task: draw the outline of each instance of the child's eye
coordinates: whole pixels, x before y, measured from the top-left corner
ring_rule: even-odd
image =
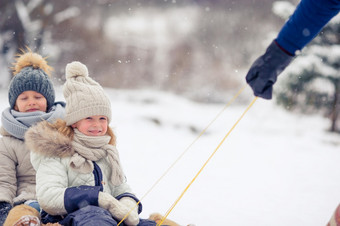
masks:
[[[38,95],[33,96],[37,99],[39,99],[43,98],[43,95],[38,94]]]
[[[92,119],[92,117],[88,117],[85,119],[90,120]]]
[[[100,120],[102,120],[106,121],[108,119],[105,117],[101,117]]]

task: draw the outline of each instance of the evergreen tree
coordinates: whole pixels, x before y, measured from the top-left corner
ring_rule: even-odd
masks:
[[[331,122],[330,130],[333,132],[340,132],[339,128],[337,124],[340,112],[340,16],[338,15],[327,25],[323,29],[320,33],[302,52],[291,64],[279,78],[283,80],[277,90],[277,102],[282,105],[287,109],[300,111],[306,113],[314,112],[321,113],[330,118]]]

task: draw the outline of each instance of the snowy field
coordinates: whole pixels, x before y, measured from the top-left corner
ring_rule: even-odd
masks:
[[[243,226],[247,225],[266,226],[319,226],[327,223],[335,208],[340,202],[340,148],[340,136],[327,132],[330,122],[318,116],[306,116],[289,113],[274,105],[273,101],[259,99],[232,132],[203,171],[171,212],[169,218],[182,225],[193,224],[197,226],[222,225]],[[152,212],[166,213],[233,125],[248,106],[235,103],[226,109],[214,124],[201,136],[163,179],[149,192],[153,185],[199,135],[200,133],[221,110],[225,105],[199,104],[171,94],[149,91],[127,91],[106,89],[112,101],[113,117],[111,124],[117,136],[117,145],[128,181],[137,196],[141,198],[148,193],[142,200],[144,209],[140,217],[147,218]],[[0,90],[1,101],[0,106],[2,110],[8,106],[6,90]],[[58,89],[57,100],[63,100],[60,89]]]

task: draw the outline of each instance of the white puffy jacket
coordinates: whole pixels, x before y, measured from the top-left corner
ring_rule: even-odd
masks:
[[[64,204],[64,195],[67,188],[85,185],[94,186],[95,184],[94,173],[80,173],[73,170],[70,166],[70,159],[75,152],[72,146],[70,138],[63,135],[53,128],[49,126],[45,121],[37,125],[30,128],[26,133],[25,138],[27,146],[31,148],[31,161],[33,166],[37,173],[36,176],[36,188],[38,201],[42,209],[48,213],[54,215],[63,215],[67,213]],[[103,178],[102,184],[103,186],[103,191],[110,194],[114,197],[124,193],[131,193],[131,190],[128,184],[124,183],[118,186],[113,186],[109,181],[109,177],[111,174],[111,169],[109,166],[107,158],[103,158],[95,163],[100,167]]]

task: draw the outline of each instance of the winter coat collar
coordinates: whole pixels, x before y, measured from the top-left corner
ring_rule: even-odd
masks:
[[[72,156],[75,152],[72,146],[72,140],[68,137],[62,134],[56,129],[51,126],[47,121],[43,121],[32,127],[26,132],[25,137],[25,142],[29,150],[47,157],[57,157],[61,158],[68,157]]]

